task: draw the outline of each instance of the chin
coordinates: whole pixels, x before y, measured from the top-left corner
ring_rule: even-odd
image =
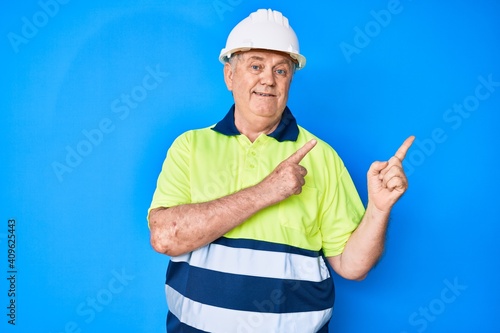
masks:
[[[271,110],[258,110],[254,111],[254,114],[258,116],[267,118],[274,119],[277,117],[281,116],[281,112],[276,111],[276,109]]]
[[[282,113],[285,107],[281,108],[275,105],[271,106],[267,105],[264,106],[260,105],[262,106],[257,106],[253,108],[253,113],[260,116],[273,118],[277,116],[281,116]]]

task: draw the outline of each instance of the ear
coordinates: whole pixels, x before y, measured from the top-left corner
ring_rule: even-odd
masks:
[[[224,80],[229,91],[232,91],[233,83],[233,69],[231,65],[227,61],[224,65],[223,72],[224,70]]]

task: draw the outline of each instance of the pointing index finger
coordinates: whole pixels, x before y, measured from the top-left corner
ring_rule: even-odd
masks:
[[[400,160],[401,161],[403,161],[405,157],[407,152],[413,143],[415,139],[415,136],[411,136],[407,138],[399,148],[397,151],[394,156]]]
[[[314,138],[306,143],[299,149],[294,153],[287,158],[287,160],[293,163],[299,164],[303,158],[307,155],[312,148],[316,145],[317,142]]]

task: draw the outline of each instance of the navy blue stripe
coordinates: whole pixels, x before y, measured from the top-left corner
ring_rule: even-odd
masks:
[[[317,333],[328,333],[329,331],[329,325],[330,321],[328,321],[321,329],[316,332]]]
[[[213,243],[235,248],[244,248],[248,249],[268,251],[273,252],[279,252],[295,254],[311,257],[318,257],[322,255],[322,252],[318,251],[308,250],[300,248],[285,244],[281,244],[257,240],[249,239],[236,239],[221,237],[213,242]]]
[[[167,333],[209,333],[192,327],[181,322],[180,321],[176,316],[169,311],[167,317],[166,325]]]
[[[335,294],[332,278],[328,278],[324,281],[318,282],[258,277],[225,273],[214,271],[192,266],[185,262],[170,262],[166,280],[168,285],[189,299],[205,304],[223,308],[247,311],[277,313],[316,311],[332,308]]]

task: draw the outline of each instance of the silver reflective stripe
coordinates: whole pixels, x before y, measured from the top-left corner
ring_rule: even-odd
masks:
[[[200,330],[215,333],[229,333],[279,332],[294,333],[312,333],[316,332],[326,324],[331,317],[332,309],[320,311],[315,311],[295,313],[285,313],[281,314],[271,313],[242,311],[220,308],[196,302],[187,298],[168,286],[166,286],[166,292],[169,309],[179,320],[185,324]]]
[[[211,244],[184,255],[170,258],[175,262],[187,262],[192,266],[228,273],[271,278],[299,280],[305,281],[320,282],[330,277],[328,269],[322,257],[312,257],[288,253],[257,250],[242,248],[229,248],[223,245],[215,244]]]

